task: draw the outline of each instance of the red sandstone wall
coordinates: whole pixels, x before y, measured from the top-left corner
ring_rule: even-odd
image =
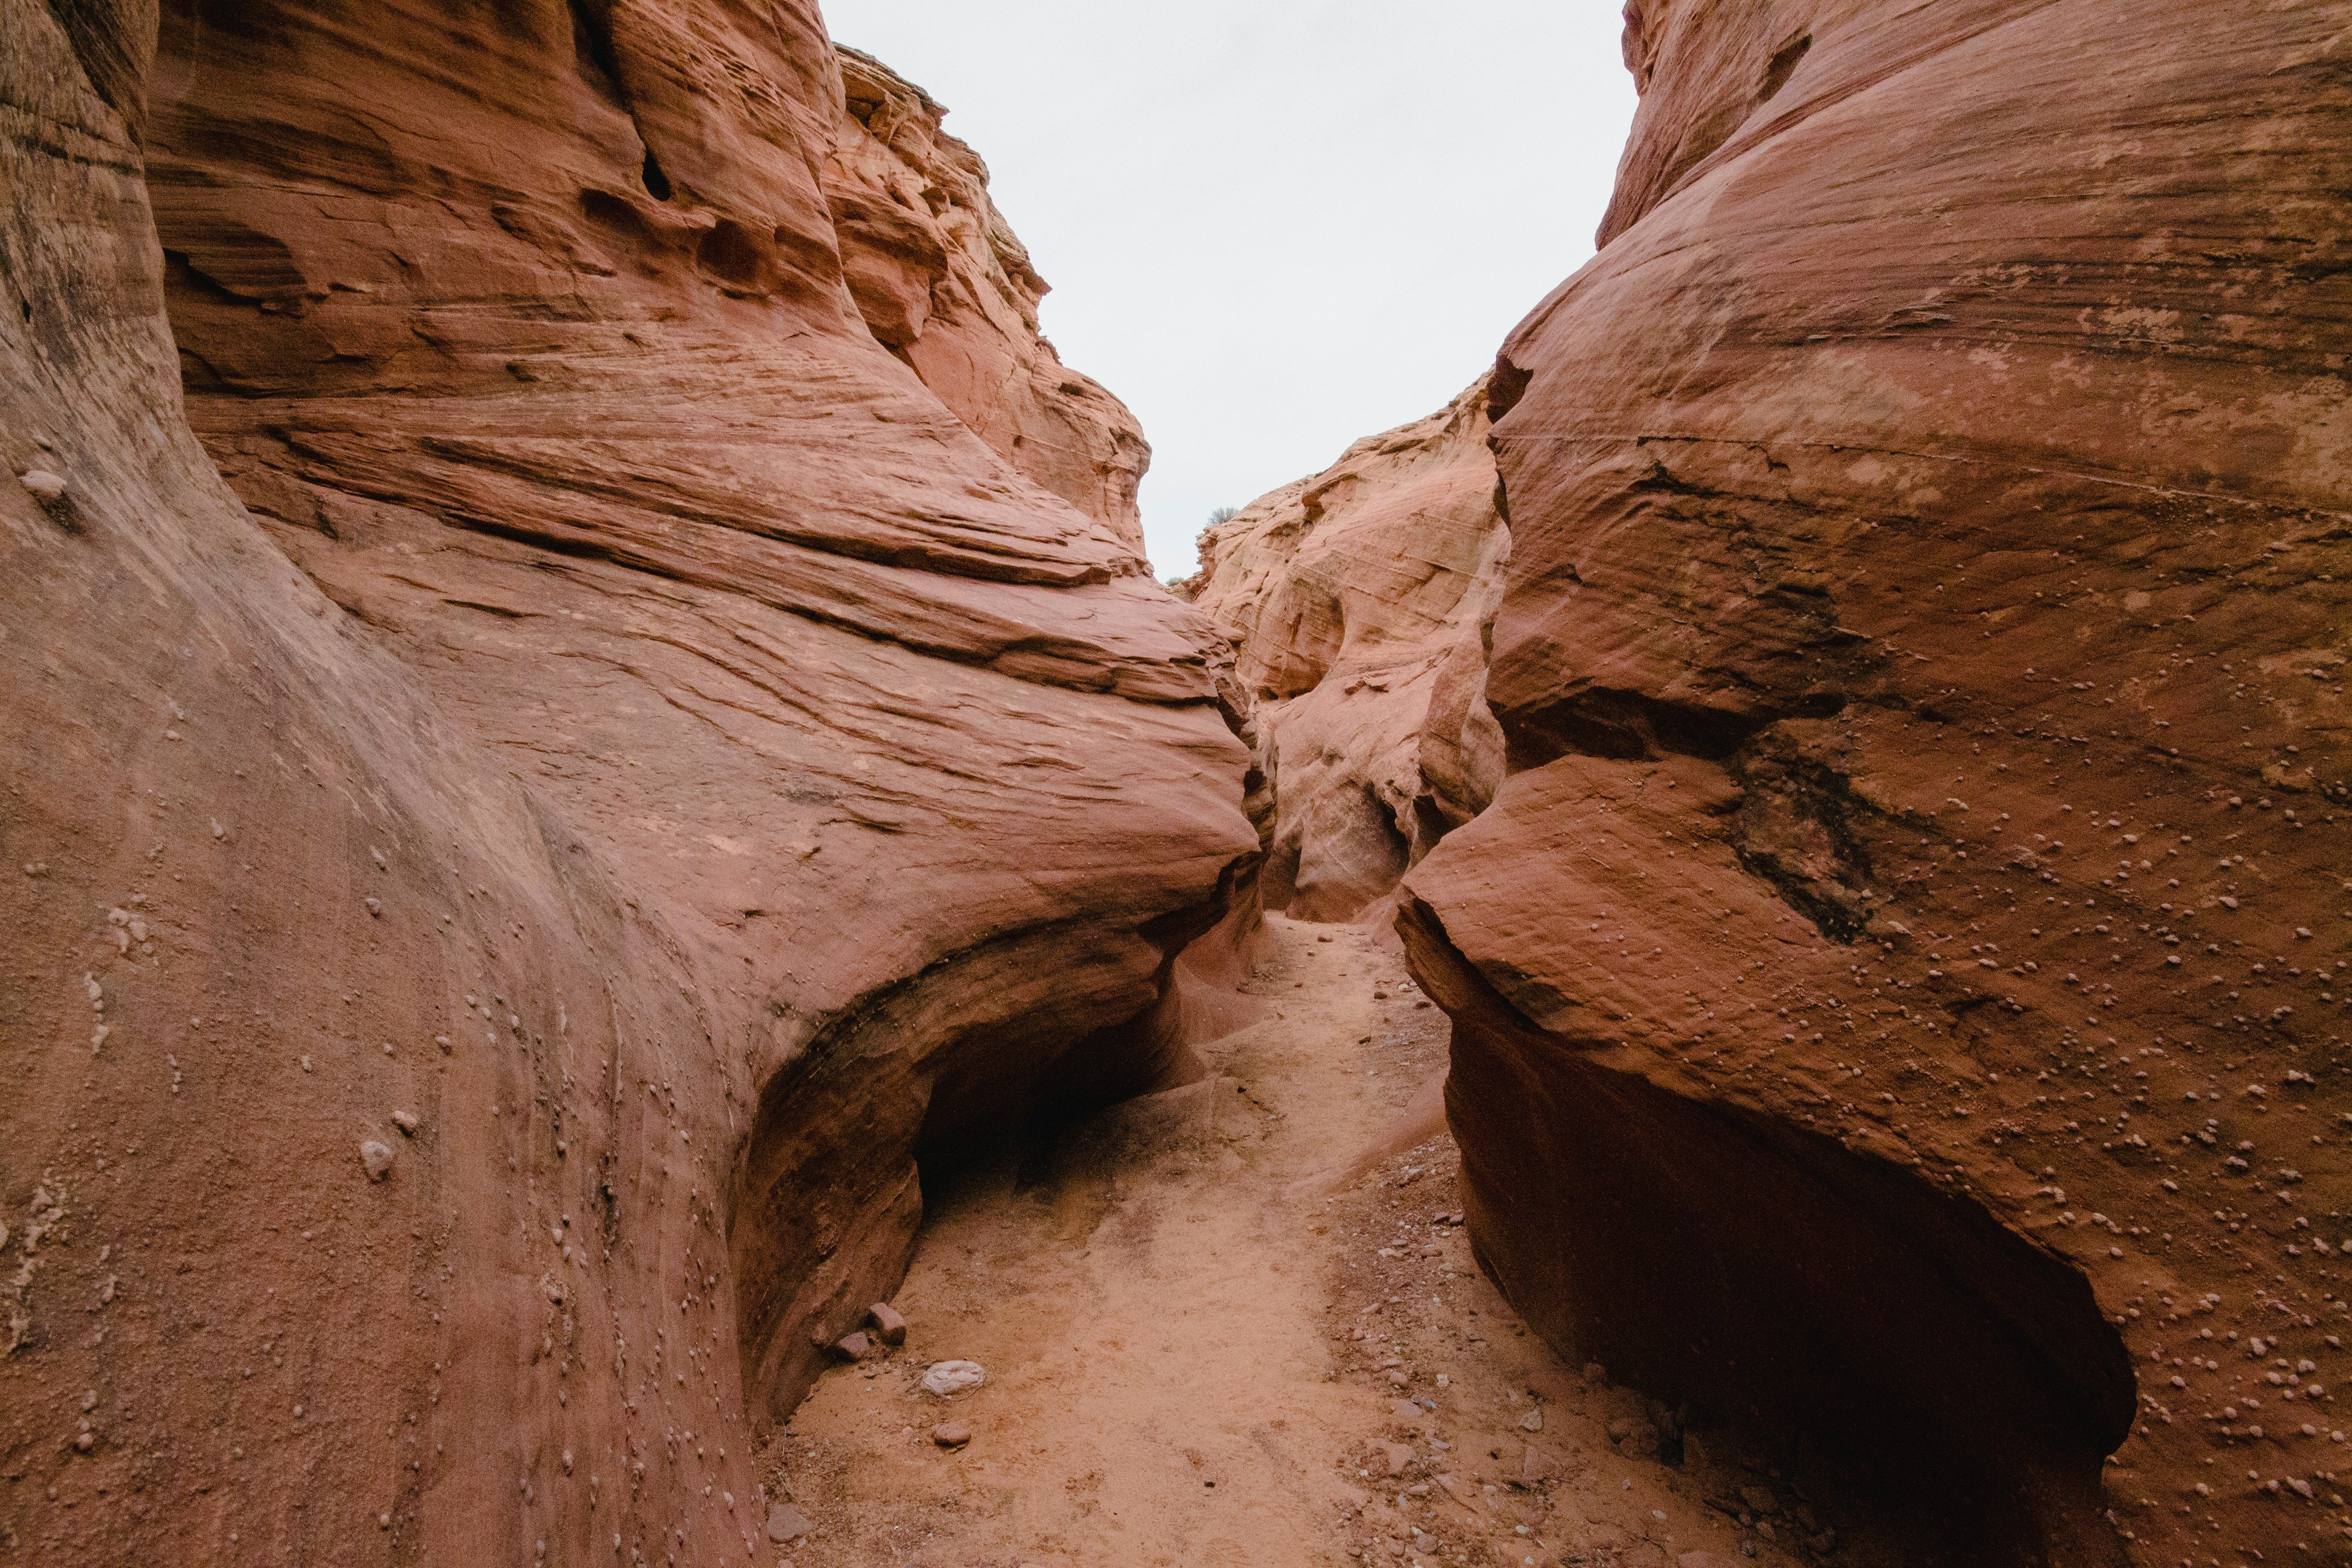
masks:
[[[1903,7],[1805,0],[1629,5],[1628,56],[1646,90],[1599,255],[1512,334],[1496,368],[1494,437],[1514,538],[1487,687],[1513,768],[1492,807],[1410,874],[1404,922],[1416,972],[1458,1019],[1451,1103],[1480,1255],[1554,1343],[1698,1410],[1866,1448],[1970,1561],[2283,1561],[2336,1543],[2352,1180],[2346,636],[2352,586],[2345,146],[2352,120],[2342,7],[2192,8],[2158,0],[2003,0]]]
[[[1279,807],[1264,891],[1268,904],[1308,919],[1352,919],[1391,892],[1402,872],[1449,831],[1483,810],[1502,775],[1502,741],[1483,700],[1486,636],[1509,550],[1509,531],[1497,508],[1483,379],[1432,416],[1357,443],[1327,471],[1269,494],[1202,536],[1200,571],[1176,587],[1235,642],[1235,674],[1274,751]]]
[[[151,62],[152,17],[1,3],[1,437],[14,472],[60,476],[0,494],[0,716],[7,984],[0,988],[0,1279],[6,1293],[0,1542],[41,1563],[388,1557],[444,1563],[718,1559],[744,1551],[756,1524],[751,1435],[797,1397],[826,1338],[896,1282],[919,1208],[914,1163],[982,1144],[1044,1100],[1111,1091],[1164,1065],[1150,1030],[1177,948],[1220,916],[1259,849],[1242,802],[1248,759],[1214,692],[1215,636],[1146,577],[1113,511],[1092,517],[1012,467],[868,330],[846,278],[824,173],[845,120],[839,67],[812,5],[171,5]]]

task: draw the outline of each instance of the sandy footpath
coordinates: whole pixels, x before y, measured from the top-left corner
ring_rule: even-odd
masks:
[[[766,1549],[795,1568],[971,1568],[1389,1563],[1707,1568],[1720,1564],[1873,1561],[1762,1455],[1720,1453],[1599,1371],[1560,1366],[1475,1270],[1453,1204],[1454,1150],[1442,1132],[1347,1180],[1444,1068],[1447,1026],[1366,931],[1274,919],[1252,991],[1274,1015],[1203,1049],[1210,1080],[1109,1111],[1048,1146],[1013,1152],[933,1191],[919,1253],[896,1304],[911,1324],[904,1347],[828,1374],[762,1459],[770,1502],[801,1535]],[[915,1387],[924,1366],[943,1359],[977,1361],[989,1375],[982,1387],[943,1400]],[[932,1440],[941,1425],[970,1431],[952,1451]]]

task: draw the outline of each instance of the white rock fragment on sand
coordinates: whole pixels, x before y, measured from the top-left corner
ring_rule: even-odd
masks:
[[[970,1361],[951,1360],[932,1364],[919,1379],[919,1385],[925,1393],[944,1396],[981,1385],[985,1380],[985,1370],[978,1364]]]
[[[20,476],[21,486],[43,506],[53,506],[64,499],[68,490],[67,482],[60,476],[46,469],[34,468]]]

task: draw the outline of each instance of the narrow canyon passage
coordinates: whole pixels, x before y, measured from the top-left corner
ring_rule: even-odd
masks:
[[[1448,1026],[1370,931],[1273,918],[1253,979],[1268,1016],[1202,1049],[1208,1079],[1116,1107],[1045,1145],[1014,1151],[929,1186],[920,1248],[896,1304],[909,1322],[906,1344],[828,1373],[761,1458],[774,1561],[811,1568],[1137,1564],[1567,1563],[1654,1568],[1719,1562],[1810,1562],[1801,1544],[1838,1545],[1843,1562],[1877,1562],[1864,1529],[1769,1456],[1676,1430],[1673,1416],[1593,1370],[1563,1367],[1478,1272],[1459,1224],[1455,1148],[1442,1132],[1368,1167],[1446,1060]],[[924,1368],[949,1360],[979,1363],[987,1382],[948,1398],[919,1390]]]
[[[968,102],[1017,180],[1035,258],[926,87],[835,41],[834,0],[0,0],[0,1568],[2352,1568],[2352,0],[1636,0],[1570,10],[1624,30],[1571,62],[1532,28],[1459,6],[1405,26],[1333,12],[1219,42],[1219,111],[1186,90],[1149,127],[1177,53],[1118,44],[1121,25],[1225,38],[1196,8],[1008,27],[997,8],[899,5],[908,66]],[[1574,129],[1582,65],[1623,61],[1637,101],[1622,144]],[[1368,75],[1470,41],[1466,105]],[[1197,459],[1199,569],[1171,580],[1155,531]],[[1548,170],[1617,170],[1594,246]],[[1061,334],[1043,267],[1108,332]],[[1254,235],[1235,180],[1276,196],[1281,222]]]

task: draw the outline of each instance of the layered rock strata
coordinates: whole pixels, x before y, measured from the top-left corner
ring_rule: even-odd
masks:
[[[1164,1062],[1173,955],[1220,916],[1259,852],[1211,629],[1150,583],[1129,538],[1011,467],[870,332],[845,272],[824,178],[845,118],[839,66],[810,5],[169,5],[156,35],[136,10],[1,1],[1,434],[13,474],[0,497],[5,987],[0,987],[0,1277],[5,1291],[0,1540],[29,1561],[712,1562],[759,1548],[751,1443],[902,1268],[919,1205],[917,1160],[951,1159],[1049,1105],[1150,1081]]]
[[[2283,6],[2210,14],[2157,0],[1989,0],[1917,8],[1820,0],[1636,0],[1626,50],[1644,93],[1599,255],[1512,334],[1494,374],[1494,439],[1514,537],[1487,687],[1511,768],[1492,806],[1410,873],[1402,917],[1415,973],[1457,1019],[1450,1101],[1479,1257],[1544,1334],[1689,1412],[1869,1455],[1944,1562],[2164,1563],[2339,1555],[2352,1285],[2352,854],[2345,682],[2352,584],[2352,402],[2343,356],[2352,308],[2352,217],[2339,170],[2352,110],[2342,9]]]
[[[1122,403],[1090,378],[1066,367],[1039,331],[1037,306],[1048,290],[1021,241],[992,203],[985,163],[967,144],[943,130],[944,107],[867,54],[840,49],[847,122],[820,172],[853,298],[876,338],[910,366],[961,421],[1024,476],[1103,522],[1139,557],[1144,552],[1137,491],[1150,454],[1139,424]]]
[[[1265,496],[1202,535],[1198,574],[1176,586],[1234,640],[1237,678],[1253,702],[1280,784],[1273,849],[1261,884],[1265,904],[1309,920],[1349,920],[1377,903],[1443,835],[1483,810],[1502,776],[1502,740],[1484,701],[1486,637],[1510,545],[1509,528],[1498,514],[1484,378],[1433,415],[1353,444],[1332,467]]]

